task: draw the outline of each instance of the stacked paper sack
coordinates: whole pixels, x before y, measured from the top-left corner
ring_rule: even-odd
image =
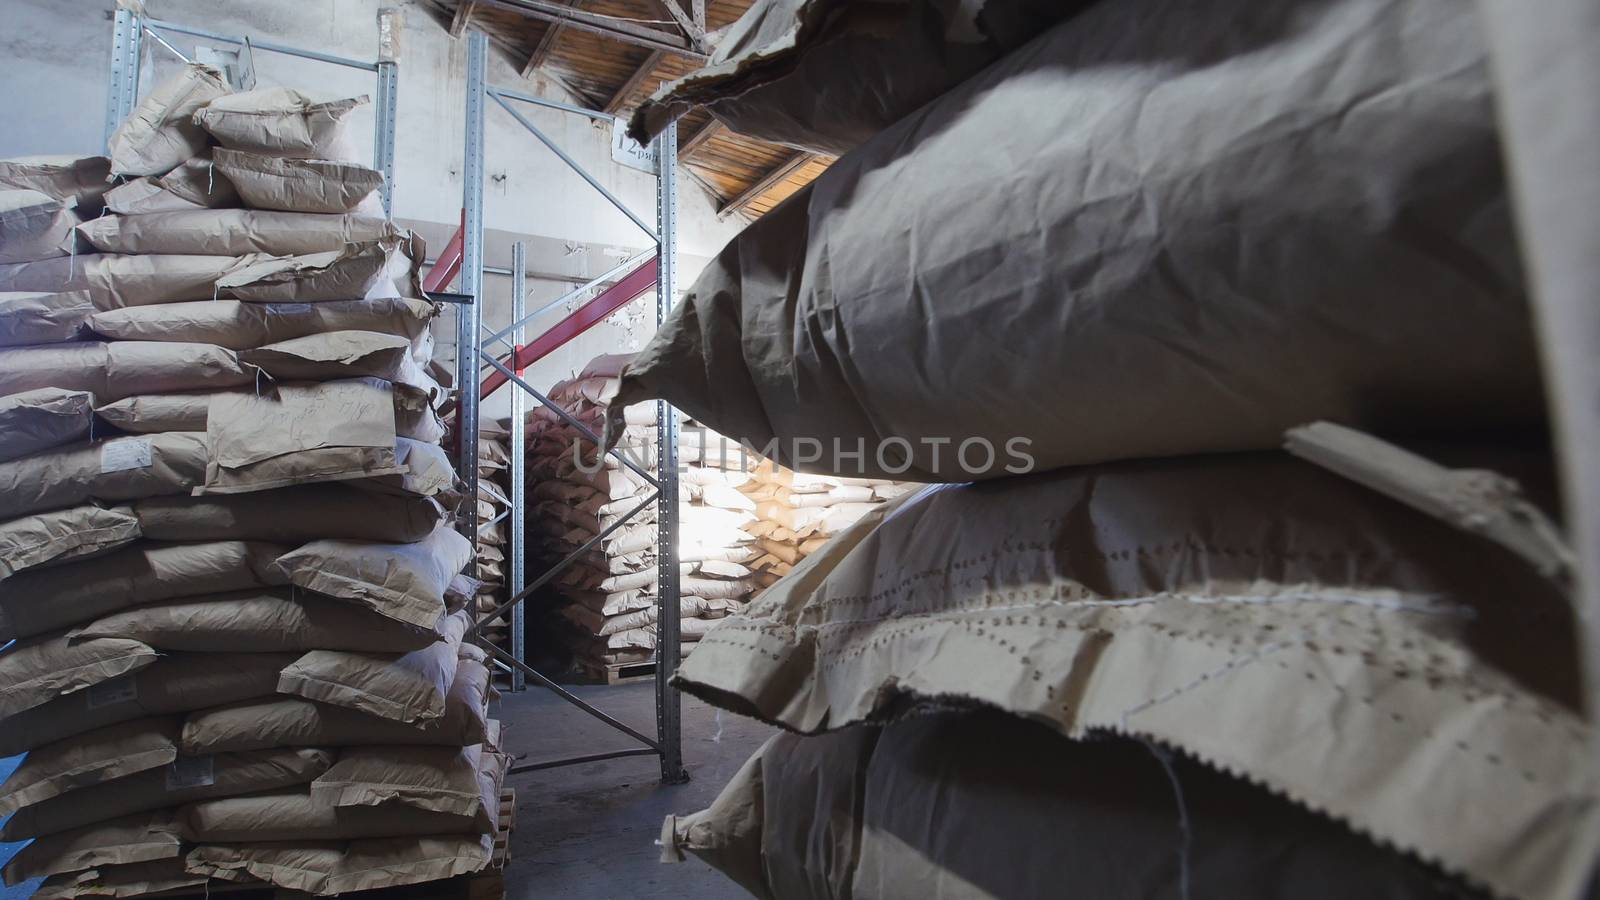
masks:
[[[632,467],[609,455],[601,455],[590,439],[542,404],[530,413],[527,446],[529,557],[540,568],[555,564],[638,508],[621,526],[559,574],[552,584],[570,604],[562,613],[577,626],[571,644],[578,664],[600,667],[649,660],[656,646],[658,564],[656,503],[645,503],[654,489],[642,472],[653,478],[658,470],[655,406],[641,405],[628,411],[628,430],[621,450]],[[750,536],[736,527],[749,518],[748,513],[731,513],[693,533],[703,538],[715,526],[723,546],[710,553],[691,537],[691,524],[686,516],[680,551],[684,652],[702,635],[711,618],[723,615],[753,588],[749,571],[735,561],[749,556]],[[602,426],[606,406],[625,356],[601,356],[575,378],[558,384],[547,395],[596,435]],[[689,487],[680,485],[680,497],[688,497]]]
[[[869,479],[799,473],[766,459],[752,464],[748,477],[737,488],[752,501],[757,520],[746,528],[755,537],[760,554],[749,563],[764,588],[788,574],[798,562],[822,547],[835,534],[841,532],[879,506],[914,489],[916,485],[884,479]]]
[[[679,537],[681,637],[686,654],[717,620],[741,609],[760,590],[776,581],[804,554],[902,488],[892,482],[803,476],[758,460],[738,444],[687,419],[681,424],[679,443]],[[528,450],[531,555],[547,565],[566,557],[648,498],[654,488],[639,473],[612,455],[601,455],[591,441],[549,409],[539,409],[532,417]],[[651,503],[605,537],[595,549],[556,579],[568,602],[561,613],[577,628],[571,643],[580,666],[594,668],[649,660],[657,646],[657,508]],[[598,435],[627,355],[597,357],[577,378],[556,385],[548,396]],[[653,403],[628,408],[618,450],[639,469],[654,475],[657,470],[657,424]]]
[[[760,0],[727,32],[714,65],[665,87],[634,121],[653,129],[694,105],[749,136],[839,155],[817,179],[748,226],[701,274],[620,378],[606,432],[618,435],[630,405],[661,398],[799,469],[940,483],[871,511],[701,640],[673,683],[716,706],[782,726],[706,809],[665,823],[666,857],[696,854],[759,897],[908,897],[1488,897],[1552,900],[1591,896],[1600,827],[1591,696],[1586,709],[1571,588],[1574,557],[1557,527],[1541,370],[1502,158],[1494,63],[1476,6],[1441,0],[1119,0],[1115,3],[907,2],[892,10],[818,0]],[[866,449],[852,459],[812,457],[816,444]]]
[[[0,756],[28,754],[0,791],[4,841],[32,840],[3,870],[8,884],[45,876],[40,896],[133,895],[208,882],[257,880],[321,895],[477,871],[489,862],[504,763],[486,707],[492,693],[480,651],[461,642],[471,616],[448,588],[470,559],[471,545],[448,526],[456,481],[439,441],[438,388],[424,372],[433,305],[415,299],[406,255],[422,248],[384,219],[360,214],[381,180],[377,172],[338,160],[342,115],[362,100],[316,103],[283,88],[231,95],[213,70],[192,66],[151,94],[115,135],[110,159],[0,162],[5,201],[0,305],[0,644],[0,725]],[[74,254],[74,237],[99,252]]]
[[[506,551],[510,529],[507,514],[511,505],[507,482],[509,456],[508,433],[502,423],[489,423],[480,428],[477,449],[479,493],[476,509],[477,538],[473,573],[476,579],[474,604],[484,638],[510,652],[509,614],[491,618],[489,614],[508,599],[509,562]]]

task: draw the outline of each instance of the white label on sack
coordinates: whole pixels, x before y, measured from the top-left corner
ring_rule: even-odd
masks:
[[[132,438],[109,441],[102,445],[101,460],[101,474],[148,467],[152,464],[152,446],[149,438]]]
[[[214,784],[214,757],[210,756],[179,757],[167,767],[166,790],[173,791],[210,786]]]
[[[308,303],[277,303],[273,304],[268,304],[272,312],[287,315],[309,315],[312,311],[312,304]]]
[[[91,686],[86,691],[86,705],[89,710],[128,702],[137,699],[137,685],[133,675],[120,677]]]

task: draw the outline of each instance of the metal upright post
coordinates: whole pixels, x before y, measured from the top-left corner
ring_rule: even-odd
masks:
[[[380,62],[379,66],[376,110],[375,168],[383,174],[383,180],[380,190],[381,202],[386,215],[391,215],[394,192],[394,175],[396,128],[395,120],[397,97],[398,65],[394,62]]]
[[[377,65],[377,83],[374,167],[384,175],[380,195],[385,214],[392,215],[397,98],[398,66],[400,51],[400,35],[403,25],[403,13],[399,8],[385,7],[378,11],[379,50]]]
[[[509,383],[528,397],[513,399],[512,455],[513,593],[470,628],[469,637],[478,642],[485,622],[516,614],[526,600],[655,503],[660,511],[656,737],[646,735],[585,702],[517,657],[524,649],[514,644],[515,653],[485,642],[482,647],[498,661],[646,747],[522,764],[509,770],[514,773],[648,754],[661,756],[663,783],[680,783],[689,779],[682,760],[679,694],[670,684],[681,656],[677,423],[676,411],[664,404],[657,407],[660,453],[656,475],[617,447],[605,452],[655,490],[537,577],[525,583],[524,563],[526,485],[525,406],[530,397],[593,445],[602,441],[580,420],[532,386],[514,368],[567,341],[648,289],[651,278],[658,282],[658,322],[668,314],[673,303],[676,254],[676,129],[670,126],[660,140],[656,231],[624,206],[505,101],[523,98],[486,83],[487,39],[475,30],[468,38],[467,117],[463,222],[457,236],[440,258],[461,259],[462,293],[479,294],[482,272],[482,206],[484,114],[487,99],[494,99],[529,131],[549,145],[656,241],[656,259],[637,268],[527,346],[521,346],[525,312],[525,247],[514,247],[513,323],[483,341],[480,311],[474,306],[459,307],[459,349],[477,356],[461,365],[461,418],[476,420],[478,391]],[[514,332],[515,350],[504,362],[487,347]],[[478,385],[478,358],[495,370],[491,381]],[[440,283],[452,269],[436,269],[429,279]],[[475,478],[475,466],[463,479]],[[632,268],[635,260],[618,269]]]
[[[114,132],[131,113],[137,101],[143,30],[143,24],[139,15],[127,9],[117,8],[114,19],[114,38],[104,134],[107,147]]]
[[[517,596],[525,588],[526,484],[525,424],[527,401],[527,393],[519,389],[510,392],[510,502],[510,596]],[[520,348],[524,340],[524,327],[521,323],[525,313],[526,275],[526,244],[520,240],[513,245],[512,321],[515,325],[510,335],[514,346]],[[524,603],[517,603],[512,610],[511,633],[512,653],[516,660],[526,663],[524,625]],[[521,668],[512,667],[512,691],[526,690],[526,676]]]
[[[463,259],[460,277],[461,292],[472,298],[470,302],[458,306],[457,385],[459,394],[456,425],[460,439],[459,474],[464,486],[463,510],[459,515],[464,534],[477,544],[476,507],[478,492],[477,456],[479,385],[479,342],[482,300],[481,294],[483,225],[482,216],[484,105],[487,64],[487,36],[479,30],[469,34],[468,68],[463,177]]]
[[[689,779],[682,762],[680,694],[670,683],[680,661],[680,613],[678,433],[677,412],[668,403],[657,401],[659,506],[658,511],[658,619],[656,655],[657,731],[663,783],[681,783]],[[674,302],[676,250],[676,176],[677,149],[676,124],[672,124],[655,140],[658,165],[657,218],[658,251],[657,326],[664,322]]]

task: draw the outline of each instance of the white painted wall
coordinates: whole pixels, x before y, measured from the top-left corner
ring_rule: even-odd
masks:
[[[458,219],[461,199],[466,40],[454,40],[420,4],[409,0],[144,0],[150,16],[227,34],[243,35],[361,59],[376,58],[376,16],[380,6],[402,7],[405,18],[400,64],[394,215],[428,234],[449,235]],[[114,0],[0,0],[0,122],[0,157],[47,153],[101,153]],[[530,255],[539,268],[577,276],[598,274],[613,265],[617,252],[648,247],[649,238],[492,102],[486,108],[485,225],[491,231],[488,264],[508,264],[510,240],[523,235],[537,248]],[[611,162],[609,128],[583,117],[523,104],[518,108],[645,221],[654,222],[655,178]],[[743,226],[741,219],[718,220],[712,199],[690,179],[679,178],[680,288]],[[330,94],[373,94],[376,80],[370,73],[267,53],[255,54],[259,82]],[[532,371],[530,380],[541,388],[569,375],[591,356],[636,347],[653,327],[653,312],[625,326],[605,322],[577,346]],[[490,82],[569,102],[574,100],[555,84],[543,78],[521,79],[518,66],[491,44]],[[506,322],[509,306],[509,278],[488,278],[485,321]],[[147,39],[146,65],[140,82],[145,90],[176,66],[175,59]],[[351,116],[350,129],[365,143],[374,123],[370,106]],[[531,280],[532,304],[561,294],[560,283]],[[168,35],[178,49],[192,56],[197,39]],[[505,405],[502,396],[484,410],[490,416]],[[534,326],[547,327],[560,316],[553,312]]]

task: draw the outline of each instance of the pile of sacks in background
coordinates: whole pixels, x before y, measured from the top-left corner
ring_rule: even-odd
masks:
[[[477,538],[473,573],[477,581],[474,602],[483,638],[507,651],[511,650],[509,613],[490,619],[489,614],[508,599],[509,562],[506,551],[510,532],[509,518],[505,517],[511,506],[509,495],[509,433],[504,422],[481,423],[476,452],[479,486],[476,514]]]
[[[533,572],[553,566],[626,516],[627,521],[557,575],[551,586],[569,604],[560,611],[574,627],[567,642],[579,667],[599,667],[647,661],[657,646],[655,627],[658,577],[656,543],[657,503],[646,502],[655,489],[643,475],[610,456],[601,457],[596,446],[553,411],[541,404],[530,410],[527,427],[528,557]],[[575,378],[555,385],[546,396],[595,434],[602,426],[606,401],[625,357],[601,356]],[[629,411],[628,437],[623,449],[629,461],[653,478],[657,469],[654,407],[643,405]],[[686,619],[698,607],[684,599],[683,651],[688,652],[701,632]],[[680,571],[686,583],[694,567],[685,560]]]
[[[423,881],[479,870],[490,862],[505,760],[486,706],[493,695],[481,651],[461,641],[472,620],[456,579],[473,551],[450,524],[459,495],[435,409],[442,392],[426,372],[433,305],[420,299],[409,273],[422,248],[384,218],[364,216],[382,176],[341,160],[341,116],[361,100],[316,103],[283,88],[231,95],[213,70],[191,66],[150,94],[112,139],[110,159],[0,161],[4,203],[0,300],[0,626],[0,672],[0,756],[28,754],[0,789],[3,841],[33,840],[3,870],[7,884],[46,876],[41,896],[130,895],[221,881],[260,881],[316,895]],[[99,252],[75,254],[74,239]]]
[[[791,571],[794,565],[823,546],[835,534],[841,532],[880,505],[915,489],[915,484],[887,480],[799,473],[766,459],[758,459],[736,488],[751,501],[756,521],[746,526],[746,531],[754,536],[761,554],[748,563],[763,587],[770,586]],[[731,483],[735,476],[734,472],[721,473]]]
[[[737,444],[689,419],[682,421],[679,440],[679,541],[681,634],[684,654],[720,619],[735,612],[811,550],[904,487],[888,481],[801,476],[758,459]],[[614,456],[606,455],[551,410],[540,408],[531,415],[528,446],[530,558],[549,566],[573,552],[652,495],[652,485]],[[657,645],[657,508],[650,503],[555,580],[568,603],[560,612],[576,628],[570,644],[581,666],[616,665],[650,660]],[[547,396],[598,434],[627,355],[597,357],[577,378],[557,384]],[[640,404],[625,411],[627,425],[617,446],[639,469],[656,474],[657,432],[654,404]]]

